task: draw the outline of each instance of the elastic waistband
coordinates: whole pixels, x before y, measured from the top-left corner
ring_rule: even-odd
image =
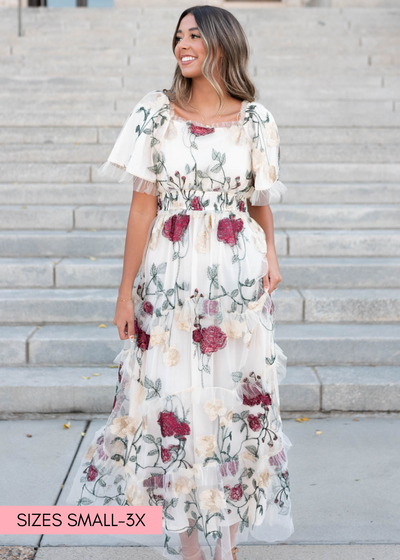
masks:
[[[225,212],[239,212],[248,213],[248,207],[247,200],[240,191],[203,191],[192,189],[185,191],[177,191],[164,192],[159,195],[158,202],[158,206],[159,210],[173,212],[183,211],[196,213]]]

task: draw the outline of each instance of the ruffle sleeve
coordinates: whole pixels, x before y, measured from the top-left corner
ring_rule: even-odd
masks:
[[[99,167],[99,173],[118,182],[127,182],[133,180],[134,190],[151,194],[156,194],[156,179],[162,165],[162,153],[160,149],[162,145],[162,140],[169,125],[169,101],[165,94],[158,90],[153,90],[144,96],[136,105],[126,120],[119,134],[107,161]]]
[[[287,187],[279,180],[280,174],[280,139],[278,129],[273,115],[260,102],[254,102],[247,108],[249,123],[251,127],[252,147],[252,152],[251,156],[254,184],[253,191],[249,199],[252,205],[268,205],[272,202],[278,202],[282,194],[287,191]]]

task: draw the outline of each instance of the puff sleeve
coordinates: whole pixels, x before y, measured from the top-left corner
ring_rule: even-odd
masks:
[[[99,167],[99,173],[120,183],[132,181],[134,190],[158,196],[157,187],[156,162],[160,160],[159,149],[169,121],[169,100],[161,91],[153,90],[147,94],[137,103],[125,122],[119,134],[107,161]]]
[[[278,202],[282,194],[287,191],[287,187],[279,180],[280,174],[280,139],[278,129],[273,115],[259,102],[254,102],[248,108],[249,119],[251,123],[252,145],[251,159],[254,183],[253,190],[250,199],[250,204],[258,206],[267,205],[273,202]]]

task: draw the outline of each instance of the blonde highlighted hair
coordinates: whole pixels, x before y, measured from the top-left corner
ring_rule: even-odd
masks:
[[[173,36],[172,47],[174,54],[177,41],[177,34],[182,18],[191,13],[194,17],[201,37],[206,49],[206,57],[202,66],[203,74],[215,90],[219,98],[221,109],[223,97],[223,90],[213,76],[218,61],[213,55],[217,53],[218,45],[222,55],[219,75],[222,79],[228,93],[234,98],[251,102],[255,100],[256,89],[249,76],[247,68],[250,48],[247,37],[239,21],[227,10],[215,6],[203,5],[192,7],[184,10],[179,19]],[[162,90],[172,102],[181,105],[190,101],[192,94],[192,79],[183,76],[180,68],[177,63],[170,89]]]

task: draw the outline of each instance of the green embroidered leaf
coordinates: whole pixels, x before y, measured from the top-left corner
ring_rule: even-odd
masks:
[[[149,434],[147,434],[143,436],[143,441],[146,443],[155,443],[155,439],[153,435]]]
[[[233,380],[233,381],[238,382],[240,381],[243,375],[244,374],[240,371],[236,371],[238,372],[233,372],[232,371],[231,376]]]
[[[93,501],[89,499],[84,497],[85,498],[82,498],[78,501],[78,505],[89,505],[93,503]]]
[[[253,456],[258,457],[257,450],[256,446],[252,445],[248,446],[246,446],[246,448]]]
[[[123,458],[122,455],[118,454],[114,454],[111,458],[111,460],[113,460],[117,461],[122,460],[123,462]]]
[[[158,454],[158,450],[156,449],[154,449],[150,451],[146,454],[149,456],[159,455]]]
[[[220,163],[216,164],[216,165],[212,167],[210,171],[214,173],[219,172],[222,168]]]

